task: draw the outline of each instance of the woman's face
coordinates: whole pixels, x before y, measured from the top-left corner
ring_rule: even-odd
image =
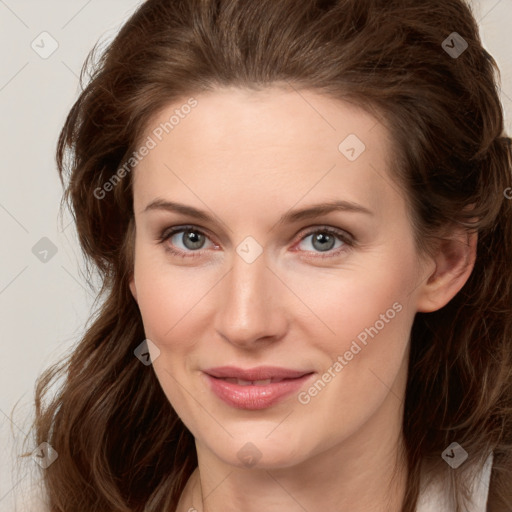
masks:
[[[156,116],[141,142],[149,149],[134,171],[134,206],[136,223],[135,266],[131,289],[139,305],[157,377],[172,406],[195,437],[201,449],[225,463],[237,466],[290,467],[369,432],[382,432],[388,424],[398,427],[406,377],[409,335],[415,313],[421,308],[419,292],[425,269],[417,255],[405,201],[389,172],[395,161],[386,130],[377,119],[352,105],[310,92],[272,88],[258,93],[233,88],[220,90],[170,105]],[[341,201],[339,208],[311,215],[305,213],[317,205]],[[294,379],[276,382],[286,376],[279,368],[296,372]],[[264,366],[278,367],[267,372],[243,373]],[[219,367],[233,367],[218,374]],[[200,218],[191,209],[203,211]],[[171,228],[183,229],[172,235]]]

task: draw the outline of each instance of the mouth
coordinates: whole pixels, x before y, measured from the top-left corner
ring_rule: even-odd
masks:
[[[282,378],[272,378],[260,380],[256,380],[252,381],[235,378],[218,378],[221,380],[241,386],[247,386],[252,385],[261,386],[265,386],[272,383],[281,382],[287,380],[294,380],[296,379]]]
[[[306,372],[279,368],[263,367],[250,370],[246,370],[230,367],[225,367],[206,370],[202,372],[208,383],[209,389],[220,399],[225,403],[235,408],[241,409],[254,410],[264,409],[276,404],[301,388],[316,373],[312,371]]]
[[[251,382],[267,381],[276,382],[287,379],[292,379],[301,377],[312,372],[312,370],[298,370],[280,367],[270,366],[262,366],[250,369],[244,369],[232,366],[224,366],[222,367],[217,367],[204,370],[204,372],[213,377],[224,379],[236,379],[240,381]]]

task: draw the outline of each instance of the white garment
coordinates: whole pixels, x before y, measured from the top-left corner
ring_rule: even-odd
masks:
[[[453,512],[455,508],[453,497],[444,482],[437,480],[429,485],[422,487],[418,501],[416,512]],[[471,498],[472,502],[465,512],[486,512],[487,507],[488,495],[493,459],[492,451],[486,460],[482,469],[475,479],[471,489]]]

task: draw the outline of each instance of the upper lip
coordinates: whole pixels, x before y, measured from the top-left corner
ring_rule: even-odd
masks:
[[[211,376],[219,378],[235,378],[248,381],[253,381],[271,379],[298,378],[308,374],[313,372],[311,371],[298,370],[269,366],[262,366],[249,369],[244,369],[232,366],[224,366],[220,367],[210,368],[203,371]]]

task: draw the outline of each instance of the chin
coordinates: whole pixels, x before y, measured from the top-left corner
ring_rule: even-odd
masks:
[[[309,451],[300,440],[292,440],[286,431],[268,434],[277,427],[275,422],[271,428],[257,433],[245,427],[243,436],[226,437],[220,445],[217,441],[214,446],[210,446],[210,450],[214,453],[216,457],[222,460],[227,464],[238,468],[251,469],[274,469],[291,467],[301,463],[308,458]]]

